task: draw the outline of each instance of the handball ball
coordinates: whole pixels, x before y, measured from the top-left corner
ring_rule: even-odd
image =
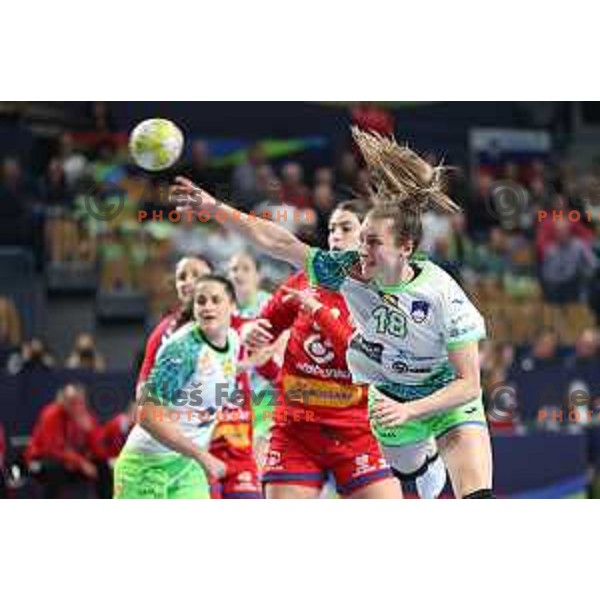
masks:
[[[129,147],[130,153],[135,163],[142,168],[149,171],[161,171],[174,165],[180,157],[183,149],[184,137],[180,129],[171,121],[164,119],[149,119],[138,124],[131,133],[129,140]]]

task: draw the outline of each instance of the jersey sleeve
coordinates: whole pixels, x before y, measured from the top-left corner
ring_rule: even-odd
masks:
[[[162,343],[164,334],[166,329],[166,320],[162,320],[151,333],[148,339],[145,350],[144,357],[138,376],[137,385],[138,387],[147,380],[155,363],[157,355]]]
[[[281,334],[292,326],[299,312],[299,303],[291,301],[285,301],[287,294],[285,288],[302,289],[306,286],[306,280],[304,274],[301,272],[289,277],[283,285],[279,287],[263,308],[261,312],[260,317],[269,321],[272,327],[271,331],[277,339]]]
[[[145,385],[145,397],[159,400],[164,404],[171,403],[177,399],[180,392],[193,374],[194,370],[194,362],[198,352],[185,343],[185,337],[169,341],[163,345],[159,352],[154,366]]]
[[[329,307],[321,306],[313,315],[314,320],[332,343],[338,348],[345,349],[354,330],[350,318],[344,319],[339,319],[334,316]]]
[[[339,291],[344,281],[349,276],[350,270],[359,262],[359,256],[357,252],[338,252],[326,251],[319,249],[311,248],[307,258],[306,271],[308,275],[311,286],[319,286],[334,291]]]
[[[443,334],[447,350],[452,351],[457,350],[470,343],[480,341],[486,337],[485,321],[482,316],[459,285],[448,276],[448,285],[443,298],[444,330]]]

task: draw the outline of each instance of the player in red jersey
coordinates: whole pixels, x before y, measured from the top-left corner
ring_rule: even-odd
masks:
[[[261,321],[248,330],[248,339],[276,339],[289,328],[290,334],[283,366],[278,380],[280,394],[275,407],[266,468],[263,474],[267,497],[275,499],[299,499],[318,498],[328,474],[333,474],[339,495],[346,498],[401,498],[400,486],[392,475],[371,432],[368,420],[366,387],[354,385],[344,356],[352,330],[349,312],[340,293],[311,288],[305,272],[293,276],[276,293],[261,313]],[[331,249],[341,251],[355,248],[358,244],[363,209],[358,202],[346,202],[339,205],[331,216],[329,228],[329,244]]]
[[[144,357],[138,376],[137,384],[138,396],[141,388],[148,378],[154,366],[158,352],[163,343],[178,329],[184,324],[191,319],[191,305],[195,283],[204,275],[212,273],[212,265],[203,257],[189,256],[181,259],[177,265],[175,275],[175,282],[178,301],[176,307],[165,315],[151,333],[148,339],[145,350]]]
[[[254,432],[251,399],[252,387],[250,369],[238,374],[238,385],[244,399],[243,404],[235,413],[230,413],[230,418],[221,420],[216,425],[209,451],[227,465],[227,476],[217,485],[211,486],[211,498],[216,499],[262,499],[262,493],[253,441]],[[237,329],[247,318],[255,317],[259,307],[253,308],[257,303],[259,292],[258,266],[254,257],[242,252],[233,256],[228,266],[228,274],[233,284],[238,302],[237,312],[232,324]],[[242,348],[241,359],[243,364],[247,364],[248,357]]]

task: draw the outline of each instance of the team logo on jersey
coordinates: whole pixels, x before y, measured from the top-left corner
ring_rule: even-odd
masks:
[[[315,334],[306,338],[303,346],[305,351],[310,355],[314,362],[320,365],[330,362],[335,358],[335,352],[333,351],[331,342],[322,338],[319,334]]]
[[[430,304],[425,301],[413,301],[411,308],[411,316],[414,322],[418,324],[423,323],[427,318],[429,314],[430,308]]]
[[[395,372],[400,374],[405,373],[409,371],[409,367],[407,363],[403,361],[397,360],[392,363],[392,370]]]
[[[373,466],[371,462],[369,454],[363,454],[355,457],[355,468],[353,473],[353,477],[361,476],[373,470]]]
[[[394,372],[400,374],[408,373],[419,374],[424,374],[429,373],[432,371],[431,367],[411,367],[405,362],[401,360],[397,360],[392,363],[391,367]]]
[[[357,335],[350,341],[350,348],[363,354],[373,361],[381,364],[384,348],[382,344],[365,340],[361,335]]]
[[[268,452],[266,463],[267,468],[274,469],[279,469],[283,468],[281,454],[280,452],[272,450]]]
[[[224,361],[223,366],[223,374],[226,378],[230,378],[234,376],[236,371],[235,366],[232,360],[228,358]]]

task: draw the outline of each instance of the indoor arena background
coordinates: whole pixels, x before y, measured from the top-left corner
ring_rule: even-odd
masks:
[[[171,223],[166,202],[168,182],[178,172],[249,211],[286,205],[311,211],[314,218],[286,223],[311,244],[325,246],[327,217],[338,202],[366,193],[366,175],[349,138],[350,123],[404,140],[432,161],[454,167],[449,173],[450,195],[464,207],[462,216],[446,217],[428,213],[423,251],[462,282],[488,321],[489,339],[481,345],[484,392],[493,434],[496,490],[500,497],[595,497],[595,473],[600,467],[600,236],[600,103],[556,102],[328,102],[134,102],[0,103],[0,459],[3,496],[38,497],[40,492],[24,466],[22,454],[40,411],[66,382],[82,382],[89,407],[101,424],[117,419],[133,398],[136,373],[147,333],[173,302],[171,277],[176,260],[186,253],[202,253],[220,268],[245,242],[216,223]],[[186,154],[174,170],[151,177],[132,166],[127,153],[128,133],[142,118],[172,118],[186,133]],[[259,255],[266,290],[282,282],[289,272],[286,266]],[[93,496],[92,489],[65,490],[67,497]]]

